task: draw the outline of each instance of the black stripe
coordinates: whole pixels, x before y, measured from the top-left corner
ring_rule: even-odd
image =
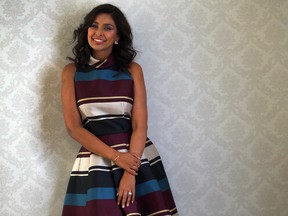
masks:
[[[92,133],[97,136],[101,136],[110,134],[123,133],[131,133],[132,131],[131,119],[121,118],[118,118],[114,119],[107,119],[103,120],[91,121],[83,127]]]
[[[127,115],[119,114],[118,115],[114,114],[114,115],[109,114],[107,115],[101,115],[88,117],[86,118],[82,121],[82,125],[84,125],[90,120],[96,120],[101,119],[106,120],[105,118],[120,118],[131,119],[131,117]],[[110,119],[106,119],[108,120]]]
[[[158,156],[154,158],[149,162],[152,163],[162,158],[159,157],[161,156]]]

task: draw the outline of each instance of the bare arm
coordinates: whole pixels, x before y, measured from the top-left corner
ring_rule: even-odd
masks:
[[[134,82],[134,99],[132,113],[132,134],[130,142],[130,147],[129,151],[133,154],[137,155],[137,157],[141,157],[143,153],[146,141],[147,135],[147,114],[146,93],[145,84],[142,70],[140,66],[136,63],[132,63],[130,67],[130,72],[133,78]],[[120,182],[118,194],[119,194],[117,201],[119,205],[121,204],[123,208],[134,202],[136,189],[135,191],[135,177],[125,171]],[[128,192],[132,192],[132,196],[128,196]]]
[[[130,67],[130,71],[134,81],[134,100],[132,114],[132,128],[133,130],[130,143],[130,152],[137,155],[137,156],[141,157],[145,146],[147,135],[147,111],[146,92],[145,83],[143,73],[141,67],[136,63],[132,63]]]
[[[120,155],[116,165],[118,165],[130,173],[130,174],[135,175],[138,168],[138,163],[137,159],[128,153],[121,153],[115,150],[108,146],[87,130],[83,128],[81,122],[81,118],[77,108],[75,96],[74,76],[76,69],[75,64],[69,64],[64,67],[62,74],[62,105],[64,117],[65,124],[69,135],[77,141],[82,145],[88,150],[96,154],[106,158],[112,161]]]

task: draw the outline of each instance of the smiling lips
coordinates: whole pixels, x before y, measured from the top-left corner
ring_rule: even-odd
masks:
[[[101,44],[105,42],[104,40],[96,38],[94,38],[93,41],[95,41],[96,44]]]

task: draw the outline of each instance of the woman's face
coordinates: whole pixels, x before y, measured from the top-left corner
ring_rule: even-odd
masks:
[[[117,32],[117,28],[115,23],[113,19],[110,14],[106,14],[105,13],[97,15],[92,25],[88,29],[87,39],[89,44],[93,50],[93,57],[97,59],[102,60],[108,57],[112,53],[113,47],[114,42],[119,40],[119,38]]]

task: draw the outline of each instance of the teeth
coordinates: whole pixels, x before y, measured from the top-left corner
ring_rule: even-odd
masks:
[[[103,42],[103,40],[97,39],[93,39],[97,42]]]

